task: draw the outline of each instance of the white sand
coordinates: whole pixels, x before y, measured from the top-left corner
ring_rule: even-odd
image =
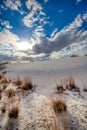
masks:
[[[43,61],[24,63],[19,64],[21,63],[19,63],[9,64],[7,68],[7,70],[10,72],[6,73],[10,76],[14,76],[18,75],[22,77],[29,76],[31,76],[35,84],[37,84],[44,94],[44,91],[48,93],[49,92],[53,91],[54,90],[49,88],[54,88],[56,86],[56,82],[59,83],[60,83],[61,79],[64,79],[69,76],[72,75],[77,85],[81,88],[83,88],[85,85],[87,88],[87,57],[76,57],[74,58],[68,58],[56,60],[48,61]]]
[[[22,78],[26,76],[31,76],[34,83],[38,85],[35,92],[30,94],[26,96],[22,96],[19,102],[20,110],[19,116],[18,119],[13,121],[9,120],[7,114],[8,110],[6,114],[0,114],[0,126],[1,126],[0,130],[7,130],[6,128],[8,128],[8,126],[12,124],[12,129],[11,128],[7,129],[10,130],[16,130],[17,127],[20,130],[87,130],[87,92],[83,92],[82,90],[85,86],[87,89],[87,57],[77,57],[73,58],[61,59],[58,60],[37,62],[27,63],[18,63],[8,64],[6,69],[7,71],[6,77],[7,76],[12,78],[17,76],[15,75],[18,75]],[[58,114],[55,113],[52,107],[50,99],[49,100],[49,95],[53,96],[51,97],[60,96],[55,94],[56,88],[56,83],[61,83],[66,77],[71,75],[74,77],[76,85],[81,88],[80,96],[78,92],[74,92],[67,90],[66,90],[62,96],[62,98],[66,100],[67,107],[68,107],[66,113]],[[10,84],[13,87],[17,88],[17,87]],[[3,102],[1,101],[0,101],[1,104]],[[63,127],[66,126],[66,128]]]

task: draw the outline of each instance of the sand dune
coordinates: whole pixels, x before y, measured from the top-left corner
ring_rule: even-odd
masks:
[[[4,102],[6,106],[6,112],[2,114],[2,109],[0,111],[0,130],[87,130],[87,92],[83,91],[83,87],[87,89],[87,57],[76,57],[74,58],[70,58],[57,60],[49,61],[35,62],[29,63],[31,62],[23,63],[16,63],[8,64],[6,68],[7,73],[3,75],[6,78],[5,81],[3,81],[3,77],[0,81],[0,86],[2,97],[0,100],[0,107],[1,109]],[[16,84],[15,80],[17,80],[17,75],[23,82],[24,78],[24,77],[28,77],[31,76],[33,84],[37,87],[36,88],[31,90],[30,89],[24,90],[19,87],[21,86]],[[16,119],[12,118],[10,118],[8,114],[9,112],[9,106],[15,102],[18,106],[19,110],[19,114],[17,118]],[[65,103],[67,107],[67,110],[59,113],[55,111],[55,104],[53,103],[54,99],[56,101],[60,100],[64,100]],[[67,86],[65,81],[71,76],[69,75],[72,75],[76,88],[74,89],[70,89],[65,86]],[[16,94],[11,97],[9,99],[7,91],[10,89],[14,89],[15,93]],[[65,88],[62,93],[57,91],[56,85],[61,85]],[[6,88],[3,89],[3,82],[7,82],[8,78],[12,80],[7,84]]]

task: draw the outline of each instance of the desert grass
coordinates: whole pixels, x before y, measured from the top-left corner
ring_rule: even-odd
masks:
[[[76,88],[75,82],[72,76],[70,76],[68,80],[69,84],[69,89],[72,90]]]
[[[6,105],[4,103],[1,107],[1,112],[4,113],[6,112]]]
[[[2,94],[0,92],[0,101],[2,98]]]
[[[8,117],[11,118],[17,119],[19,114],[19,108],[18,104],[14,103],[11,105],[10,106],[8,110]]]
[[[51,98],[51,100],[52,106],[55,112],[58,113],[66,112],[67,108],[67,106],[64,100],[60,99],[56,100],[58,99]]]
[[[57,91],[57,93],[63,93],[64,89],[63,90],[63,85],[56,85]]]
[[[71,76],[69,76],[65,81],[66,89],[68,89],[72,91],[73,90],[79,92],[80,92],[80,88],[78,87],[77,86],[75,82],[73,77]]]
[[[2,75],[0,73],[0,81],[2,79]]]
[[[15,96],[16,93],[14,89],[11,88],[7,90],[7,94],[8,98]]]
[[[86,92],[87,92],[87,88],[84,88],[83,91]]]
[[[2,98],[2,90],[0,88],[0,101]]]
[[[5,89],[6,89],[8,85],[5,83],[2,84],[4,90]]]
[[[8,84],[8,81],[6,77],[4,75],[1,81],[1,83],[6,84]]]
[[[25,78],[23,84],[19,87],[23,90],[33,90],[34,88],[34,86],[31,78],[29,77],[28,79],[27,77]]]
[[[18,75],[15,81],[13,81],[13,85],[14,84],[18,86],[22,84],[22,81]]]

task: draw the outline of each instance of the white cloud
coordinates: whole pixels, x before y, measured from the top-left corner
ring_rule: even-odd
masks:
[[[32,0],[27,0],[26,2],[26,6],[29,11],[29,12],[23,19],[24,24],[29,27],[34,27],[32,26],[36,25],[37,21],[39,24],[47,24],[47,21],[45,21],[49,18],[47,18],[45,13],[43,12],[43,8],[39,2],[35,0],[30,1]]]
[[[83,21],[84,19],[87,23],[87,10],[85,14],[83,14]]]
[[[0,44],[9,45],[7,44],[12,44],[12,46],[17,47],[17,42],[20,41],[20,38],[16,35],[10,32],[9,30],[5,29],[1,31],[0,34]]]
[[[26,26],[31,27],[35,25],[33,24],[39,20],[39,13],[41,12],[42,8],[43,7],[39,4],[40,3],[35,0],[30,1],[32,0],[27,0],[26,3],[26,5],[30,12],[23,18],[23,21]]]
[[[44,0],[45,3],[49,2],[47,1],[49,0]]]
[[[72,44],[76,43],[74,44],[86,43],[87,45],[87,31],[84,31],[79,28],[82,27],[83,21],[82,17],[80,16],[82,15],[77,15],[77,16],[73,22],[69,25],[65,27],[59,32],[57,32],[53,38],[49,38],[49,40],[47,37],[43,37],[39,38],[39,45],[38,43],[33,46],[33,51],[37,54],[43,53],[47,54],[51,54],[53,51],[56,52],[60,51],[62,49],[71,44]]]
[[[59,29],[55,28],[52,33],[51,36],[51,38],[53,38],[57,32],[58,30]]]
[[[60,13],[61,13],[65,10],[62,9],[57,12]]]
[[[12,29],[13,28],[9,23],[9,21],[4,21],[0,20],[0,24],[6,28],[8,29]]]
[[[76,0],[76,4],[80,3],[82,0]]]
[[[40,3],[35,0],[27,0],[26,3],[27,8],[28,8],[30,11],[32,7],[33,11],[42,10],[42,5],[41,7]]]
[[[3,29],[0,33],[0,60],[3,60],[6,59],[4,60],[8,59],[12,60],[13,59],[18,59],[18,57],[28,56],[24,53],[22,52],[19,52],[20,48],[19,47],[19,42],[21,45],[20,40],[20,38],[19,37],[8,30],[7,29]]]
[[[68,28],[68,31],[72,29],[77,29],[82,26],[83,22],[83,21],[80,14],[78,14],[74,21],[70,24],[66,30],[66,32]]]
[[[50,59],[57,59],[63,57],[69,56],[72,55],[72,54],[81,56],[86,54],[87,50],[86,52],[87,46],[85,43],[77,43],[79,44],[75,43],[73,44],[72,44],[64,48],[57,52],[52,52],[50,56]],[[84,53],[83,51],[84,49]]]
[[[18,11],[20,14],[24,14],[24,12],[21,8],[22,5],[20,0],[7,0],[5,1],[4,2],[4,3],[6,7],[11,9],[12,10]]]

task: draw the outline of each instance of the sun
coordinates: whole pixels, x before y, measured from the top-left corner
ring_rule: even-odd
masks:
[[[18,45],[18,49],[21,50],[26,50],[30,48],[29,42],[27,41],[24,41],[20,42],[16,45]]]

